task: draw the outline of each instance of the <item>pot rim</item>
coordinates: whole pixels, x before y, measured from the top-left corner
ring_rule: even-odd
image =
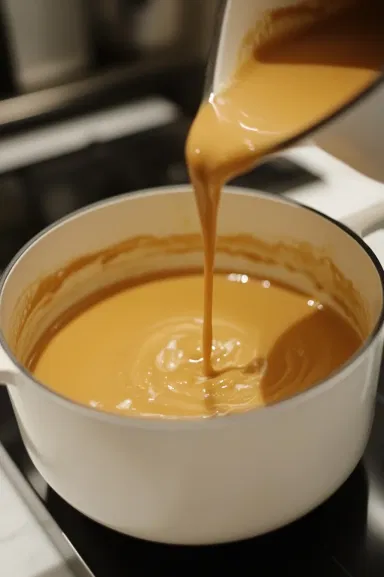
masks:
[[[305,212],[311,212],[333,224],[354,240],[364,251],[375,267],[381,283],[382,308],[376,324],[367,338],[353,356],[329,377],[320,381],[312,387],[283,400],[264,407],[249,410],[245,412],[233,413],[219,418],[185,417],[166,418],[146,416],[122,415],[99,410],[93,407],[81,404],[56,392],[38,380],[19,362],[10,349],[0,325],[0,346],[15,366],[22,376],[55,401],[65,406],[69,409],[78,411],[87,417],[113,424],[124,426],[138,426],[144,428],[197,428],[214,426],[221,426],[225,424],[236,424],[238,420],[254,419],[257,413],[258,418],[297,406],[298,402],[304,402],[322,393],[336,385],[340,377],[351,372],[364,354],[375,342],[384,325],[384,271],[380,262],[372,250],[361,237],[344,224],[319,211],[290,198],[272,196],[268,193],[246,188],[231,186],[225,186],[222,193],[243,196],[257,196],[272,202],[291,205]],[[17,252],[4,271],[0,279],[0,319],[2,297],[7,280],[24,254],[44,237],[57,228],[64,225],[72,219],[76,219],[85,214],[109,205],[136,199],[144,196],[165,195],[192,192],[192,186],[188,184],[157,187],[127,193],[99,201],[86,206],[65,216],[42,230],[31,239]]]

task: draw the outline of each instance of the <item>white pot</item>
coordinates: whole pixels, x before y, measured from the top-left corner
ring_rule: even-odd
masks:
[[[41,233],[20,251],[3,275],[0,288],[0,381],[7,385],[26,447],[35,466],[56,492],[81,512],[111,528],[141,538],[172,543],[199,544],[224,542],[258,535],[286,524],[303,515],[329,497],[347,478],[362,456],[371,427],[383,340],[383,271],[372,251],[353,231],[327,217],[289,201],[241,189],[228,188],[223,196],[219,226],[219,234],[249,233],[267,241],[291,239],[327,249],[334,262],[359,291],[370,319],[371,333],[361,350],[344,366],[327,380],[300,395],[270,407],[221,418],[197,420],[159,420],[108,415],[76,404],[56,394],[34,379],[18,362],[9,347],[14,311],[19,298],[30,284],[74,258],[110,245],[125,238],[148,234],[157,236],[200,231],[193,194],[187,186],[122,196],[92,206],[67,217]],[[221,266],[234,269],[242,267],[251,273],[269,274],[264,265],[247,263],[235,256],[217,255]],[[360,229],[383,218],[382,205],[354,219],[354,226]],[[180,268],[203,260],[200,254],[172,257],[171,265]],[[165,255],[142,264],[147,269],[169,266]]]

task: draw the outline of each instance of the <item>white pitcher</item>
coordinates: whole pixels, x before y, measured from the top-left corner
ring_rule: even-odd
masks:
[[[301,134],[300,142],[311,138],[319,147],[363,174],[373,179],[384,182],[384,74],[370,86],[336,113],[311,129],[310,134]],[[210,61],[207,80],[210,92],[217,93],[228,83],[235,69],[240,48],[245,36],[250,30],[262,18],[266,11],[297,4],[303,0],[223,0],[220,5],[217,33]],[[323,0],[331,3],[335,0]]]

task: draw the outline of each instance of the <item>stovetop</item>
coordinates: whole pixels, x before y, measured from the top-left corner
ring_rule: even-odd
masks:
[[[95,523],[76,511],[49,488],[34,468],[23,445],[7,392],[0,388],[0,440],[21,473],[60,528],[50,535],[58,548],[64,550],[70,544],[96,577],[124,577],[128,574],[151,572],[154,577],[176,577],[184,574],[249,575],[264,577],[384,577],[384,364],[376,408],[376,415],[369,444],[363,460],[339,491],[320,507],[302,519],[276,532],[244,542],[214,547],[178,547],[149,543],[118,534]],[[90,146],[78,152],[0,175],[0,205],[8,207],[8,218],[0,221],[0,268],[4,265],[18,248],[33,234],[57,218],[87,203],[122,192],[154,186],[187,182],[187,174],[183,158],[184,141],[189,124],[189,119],[180,119],[168,125],[125,138]],[[267,191],[272,194],[283,194],[302,185],[316,182],[317,177],[287,159],[274,159],[239,180],[235,184]],[[305,476],[305,464],[296,474]]]
[[[80,149],[55,158],[5,172],[0,174],[0,271],[23,244],[48,224],[70,212],[92,202],[122,193],[156,186],[188,183],[188,177],[184,159],[184,144],[190,122],[189,118],[179,117],[168,124],[109,141],[96,141]],[[288,160],[276,159],[265,164],[246,177],[239,178],[237,183],[251,186],[274,193],[283,193],[291,188],[313,182],[317,178]],[[0,158],[7,153],[7,149],[2,148]],[[18,145],[12,146],[17,154]]]

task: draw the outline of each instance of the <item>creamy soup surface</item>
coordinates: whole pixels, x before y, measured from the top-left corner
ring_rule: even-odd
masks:
[[[246,274],[215,274],[215,285],[213,315],[214,321],[212,362],[218,374],[206,380],[203,373],[202,328],[203,322],[203,275],[194,274],[153,280],[124,289],[101,300],[68,322],[45,343],[31,367],[35,376],[61,394],[78,402],[112,412],[169,417],[225,415],[230,412],[247,410],[284,399],[309,387],[314,383],[326,377],[348,359],[362,343],[360,337],[340,315],[305,295],[269,281],[249,278]]]

